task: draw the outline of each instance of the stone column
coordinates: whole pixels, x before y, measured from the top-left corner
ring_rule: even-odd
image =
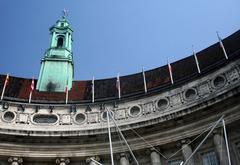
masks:
[[[23,159],[19,157],[10,157],[9,156],[8,161],[10,164],[11,165],[18,165],[22,163],[23,163]]]
[[[99,165],[95,162],[93,160],[96,160],[98,162],[100,161],[100,158],[98,156],[92,156],[92,157],[89,157],[86,159],[86,161],[89,165]],[[92,160],[93,159],[93,160]]]
[[[221,165],[228,165],[228,161],[227,152],[225,141],[223,137],[223,132],[222,135],[219,129],[219,131],[217,130],[213,132],[214,136],[213,134],[213,139],[214,143],[217,153],[219,160]]]
[[[57,158],[56,160],[56,164],[59,165],[66,165],[70,163],[70,159],[68,158]]]
[[[128,155],[124,153],[121,153],[120,156],[120,165],[129,165],[130,163],[129,162]]]
[[[160,156],[156,151],[156,149],[155,151],[152,147],[150,150],[151,154],[150,153],[151,161],[151,165],[161,165],[161,161]]]
[[[188,139],[184,139],[186,140],[181,140],[181,144],[182,152],[184,159],[185,160],[187,160],[190,156],[192,153],[192,149],[190,145],[188,144],[190,140]],[[193,157],[188,161],[187,165],[194,165],[194,161]]]

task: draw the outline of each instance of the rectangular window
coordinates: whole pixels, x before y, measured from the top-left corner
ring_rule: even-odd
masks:
[[[171,160],[167,162],[167,165],[181,165],[179,164],[183,161],[181,160]]]
[[[212,152],[207,152],[202,154],[202,159],[203,165],[219,165],[216,155],[214,151],[210,151]]]

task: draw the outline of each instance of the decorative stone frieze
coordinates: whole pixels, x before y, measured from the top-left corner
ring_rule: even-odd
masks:
[[[220,88],[224,87],[224,86],[226,83],[226,79],[224,75],[218,75],[212,80],[212,84],[213,88]]]
[[[29,122],[29,114],[25,113],[19,113],[18,118],[18,122],[24,124],[28,124]]]
[[[232,69],[226,72],[228,73],[226,74],[229,82],[230,82],[234,83],[238,81],[240,77],[239,74],[238,69],[236,68],[234,68]]]
[[[82,124],[86,122],[87,118],[86,114],[82,113],[77,113],[74,117],[74,122],[78,124]]]
[[[126,109],[125,108],[123,109],[117,109],[115,112],[115,119],[118,120],[125,119],[126,117]]]
[[[129,116],[134,118],[139,116],[142,112],[142,108],[139,106],[135,106],[137,105],[130,107],[128,111],[128,114]]]
[[[201,96],[203,96],[210,93],[210,89],[209,84],[208,82],[202,82],[204,83],[200,83],[198,87],[198,94]]]
[[[175,94],[170,97],[171,105],[177,105],[182,103],[181,95],[179,94]]]
[[[164,110],[168,108],[170,103],[169,104],[169,99],[167,98],[162,98],[156,101],[156,108],[160,110]]]
[[[74,112],[69,112],[69,106],[47,105],[39,105],[2,102],[2,107],[3,111],[7,111],[3,109],[4,104],[8,110],[15,114],[16,117],[12,120],[4,120],[3,116],[4,112],[1,113],[1,127],[0,131],[3,132],[5,127],[9,128],[9,125],[14,124],[14,127],[11,128],[11,132],[17,132],[22,129],[26,129],[35,134],[39,134],[46,131],[50,132],[54,130],[54,135],[62,135],[64,129],[69,133],[71,132],[76,135],[87,134],[90,127],[92,133],[97,132],[107,131],[106,119],[103,119],[103,112],[102,108],[107,107],[114,113],[114,117],[122,126],[131,124],[131,127],[141,127],[186,115],[201,109],[209,99],[215,98],[215,100],[208,103],[208,105],[212,105],[222,100],[232,96],[235,93],[231,91],[240,85],[240,78],[239,79],[240,71],[238,66],[239,60],[234,63],[213,73],[177,88],[168,90],[158,94],[133,100],[126,101],[117,103],[118,107],[113,105],[116,104],[112,102],[108,104],[104,103],[90,105],[84,104],[79,105],[77,104],[73,106]],[[194,99],[187,99],[186,93],[187,94],[189,90]],[[54,127],[49,127],[48,129],[40,130],[43,125],[48,126],[54,125]],[[231,92],[224,97],[215,97],[223,94],[227,92]],[[140,111],[131,109],[134,106],[140,107]],[[53,115],[57,115],[54,120],[49,121]],[[50,112],[49,109],[54,106],[54,112]],[[225,86],[221,86],[222,81]],[[89,124],[89,128],[85,126]],[[3,133],[7,133],[10,131],[6,131]],[[220,85],[221,87],[216,87]],[[19,128],[15,130],[18,126]]]
[[[61,117],[61,124],[66,125],[68,125],[72,124],[71,120],[71,116],[67,114],[63,115]]]
[[[184,99],[188,101],[188,100],[192,100],[196,98],[197,96],[197,90],[194,88],[190,88],[184,91]]]
[[[2,116],[2,118],[4,121],[9,123],[14,121],[16,118],[16,113],[11,111],[5,111]]]
[[[91,113],[87,113],[88,123],[98,123],[100,121],[99,117],[99,113],[97,112],[93,112]]]
[[[59,116],[55,114],[51,113],[51,114],[38,113],[32,116],[32,121],[34,124],[45,125],[54,125],[58,123],[59,121]]]
[[[144,110],[142,110],[144,115],[153,113],[154,112],[156,107],[155,107],[153,102],[149,102],[149,103],[142,104],[142,109]]]

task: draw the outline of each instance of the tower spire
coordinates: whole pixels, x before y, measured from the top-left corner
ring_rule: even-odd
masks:
[[[68,22],[65,18],[67,15],[67,10],[63,10],[63,17],[58,20],[50,29],[50,44],[48,49],[47,49],[43,58],[41,61],[41,68],[36,90],[43,91],[64,92],[65,90],[66,85],[68,85],[68,90],[70,90],[72,86],[73,75],[74,69],[73,62],[72,43],[73,42],[72,35],[73,31],[71,28]]]

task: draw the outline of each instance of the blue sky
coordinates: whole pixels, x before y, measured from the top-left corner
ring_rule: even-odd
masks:
[[[69,10],[69,14],[68,19],[74,32],[73,36],[74,40],[73,47],[75,70],[75,79],[80,80],[91,79],[93,75],[98,79],[111,77],[115,77],[119,73],[123,75],[129,74],[141,71],[142,65],[146,70],[167,64],[167,58],[172,62],[191,55],[192,51],[191,45],[194,45],[197,52],[217,42],[216,31],[217,29],[223,38],[240,29],[240,12],[239,8],[240,4],[240,0],[203,0],[199,1],[187,0],[176,1],[172,0],[165,1],[157,0],[50,0],[33,1],[31,0],[0,0],[0,6],[1,24],[0,28],[1,34],[0,46],[1,50],[0,70],[0,74],[4,74],[9,73],[14,76],[30,78],[37,77],[40,69],[40,61],[49,45],[49,27],[53,25],[61,15],[61,11],[65,9]]]

